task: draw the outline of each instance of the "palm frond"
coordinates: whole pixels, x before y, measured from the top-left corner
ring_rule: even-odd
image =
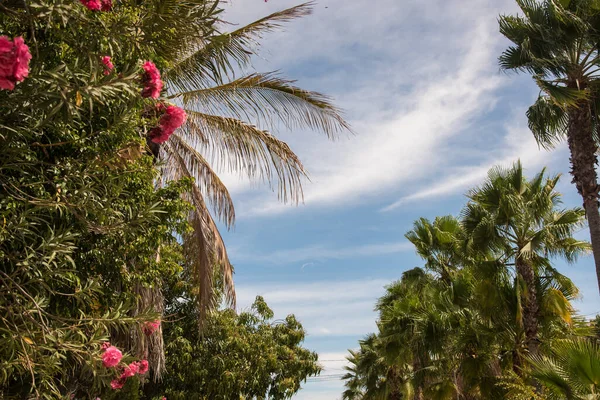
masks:
[[[276,128],[276,122],[282,122],[288,130],[307,128],[325,133],[328,137],[332,138],[343,131],[351,131],[350,126],[343,118],[339,109],[335,107],[327,96],[319,93],[301,89],[293,85],[294,81],[286,80],[278,77],[276,73],[269,73],[263,74],[255,73],[221,85],[204,89],[193,90],[180,93],[174,96],[182,99],[185,107],[192,110],[218,115],[223,115],[247,121],[256,121],[258,125],[264,124]]]
[[[216,225],[207,207],[202,194],[198,186],[194,185],[191,192],[187,194],[186,198],[194,207],[188,218],[192,228],[190,232],[183,237],[183,245],[187,263],[190,267],[192,278],[196,285],[193,295],[197,299],[199,316],[198,322],[201,329],[207,314],[217,306],[218,299],[215,295],[214,277],[216,269],[220,268],[220,277],[223,293],[230,306],[235,307],[236,300],[235,289],[233,281],[233,267],[229,260],[224,242]],[[170,152],[179,167],[175,169],[173,179],[189,176],[193,176],[184,159],[177,152]]]
[[[589,91],[561,86],[552,82],[547,81],[538,76],[539,77],[535,77],[536,82],[540,88],[542,90],[548,95],[550,99],[556,106],[563,107],[576,106],[579,101],[588,99],[590,95]]]
[[[207,153],[211,162],[220,168],[246,175],[250,179],[258,178],[272,185],[276,182],[280,199],[285,202],[289,200],[296,203],[302,200],[302,178],[306,178],[307,174],[300,160],[287,144],[265,131],[235,118],[216,116],[187,109],[188,121],[182,135],[183,139],[193,147]]]
[[[170,139],[163,147],[167,155],[172,161],[165,164],[163,179],[170,180],[175,176],[180,176],[182,171],[181,162],[185,163],[186,171],[195,179],[195,183],[209,199],[216,215],[222,221],[229,227],[233,225],[235,218],[235,212],[233,202],[226,187],[202,155],[177,134],[170,137]]]
[[[183,91],[194,90],[200,87],[206,87],[208,78],[214,83],[223,83],[223,76],[230,77],[235,69],[247,67],[259,44],[258,40],[264,34],[279,28],[285,23],[297,18],[311,14],[314,2],[309,2],[277,12],[230,32],[210,36],[193,51],[180,59],[165,73],[165,78],[169,85],[172,85],[174,90]]]
[[[538,144],[545,149],[549,149],[553,148],[565,137],[567,128],[568,116],[564,109],[555,103],[547,96],[539,96],[535,103],[529,108],[526,114],[528,119],[528,124]]]

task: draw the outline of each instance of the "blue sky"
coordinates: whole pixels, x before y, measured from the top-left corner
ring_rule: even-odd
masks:
[[[318,0],[313,15],[287,24],[284,31],[265,35],[253,68],[261,72],[279,70],[304,88],[332,95],[358,134],[330,142],[321,134],[303,131],[278,133],[298,154],[311,174],[311,181],[305,183],[305,204],[298,207],[278,203],[277,195],[258,182],[247,182],[224,172],[224,179],[233,194],[238,217],[235,228],[223,234],[235,267],[239,307],[248,307],[257,294],[262,295],[280,318],[294,312],[309,332],[305,345],[319,353],[325,368],[322,377],[309,381],[295,399],[310,400],[339,400],[343,382],[327,377],[341,373],[347,348],[356,348],[357,340],[375,329],[374,303],[386,284],[400,277],[403,271],[423,264],[403,237],[416,218],[458,213],[465,202],[464,191],[481,182],[491,165],[509,165],[519,157],[530,174],[546,165],[551,173],[564,173],[560,186],[567,207],[581,204],[568,175],[568,154],[564,145],[551,152],[539,150],[526,126],[525,111],[539,93],[529,77],[501,73],[495,59],[507,44],[497,31],[497,15],[517,12],[514,0]],[[600,305],[592,259],[588,257],[571,266],[558,265],[580,287],[583,297],[576,305],[584,315],[600,311]],[[226,8],[226,20],[235,23],[246,23],[275,11],[299,4],[290,0],[233,0]]]

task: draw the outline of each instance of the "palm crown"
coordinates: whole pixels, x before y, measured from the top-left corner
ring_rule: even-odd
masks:
[[[503,69],[523,71],[532,74],[542,93],[528,112],[529,125],[538,143],[545,147],[550,147],[564,138],[568,125],[567,107],[576,105],[579,100],[596,98],[600,68],[598,47],[600,20],[594,2],[577,0],[557,2],[553,1],[516,0],[525,16],[501,16],[499,20],[500,32],[515,44],[506,49],[499,58],[500,65]],[[594,130],[596,129],[599,103],[595,100],[592,104]]]
[[[310,14],[312,3],[307,3],[275,13],[229,33],[213,31],[203,35],[201,40],[190,42],[178,55],[175,62],[163,75],[170,100],[183,105],[188,117],[186,124],[158,149],[158,156],[164,161],[163,180],[168,181],[188,177],[195,177],[196,184],[188,198],[195,208],[189,218],[194,231],[183,240],[197,285],[201,317],[217,302],[214,277],[218,276],[219,285],[229,303],[235,305],[235,294],[232,276],[233,270],[215,220],[209,211],[209,204],[215,216],[229,228],[234,223],[235,217],[233,202],[228,191],[213,167],[224,168],[252,179],[257,178],[278,186],[279,196],[283,201],[299,202],[302,198],[302,179],[308,174],[301,162],[287,144],[267,130],[276,128],[278,121],[287,129],[306,128],[324,132],[329,137],[350,129],[338,110],[325,95],[301,89],[274,73],[254,73],[233,79],[235,70],[247,68],[257,39],[264,33],[279,27],[281,23]],[[212,14],[219,13],[215,6],[207,10]]]

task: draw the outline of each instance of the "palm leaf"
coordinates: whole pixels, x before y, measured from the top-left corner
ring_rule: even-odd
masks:
[[[245,174],[250,179],[258,178],[271,184],[277,182],[279,197],[285,202],[289,200],[298,203],[302,198],[302,178],[308,177],[300,160],[287,144],[265,131],[237,119],[206,114],[191,110],[187,110],[188,122],[184,130],[183,137],[193,147],[207,153],[212,163],[216,163],[220,169],[226,169]]]
[[[297,18],[309,15],[312,11],[313,2],[309,2],[274,13],[231,32],[210,36],[194,51],[178,60],[165,74],[166,81],[176,90],[184,91],[197,89],[199,87],[206,87],[208,77],[212,82],[222,83],[222,76],[230,76],[236,67],[243,68],[248,65],[259,44],[257,40],[261,38],[263,34],[281,27],[283,23],[290,21]]]
[[[198,304],[199,317],[198,321],[200,328],[206,318],[207,313],[216,307],[218,299],[215,295],[214,277],[216,269],[220,268],[220,275],[222,287],[225,297],[230,306],[235,307],[236,300],[235,289],[233,281],[233,267],[229,260],[224,242],[216,225],[209,212],[201,192],[197,185],[193,185],[191,193],[187,194],[186,199],[195,207],[194,211],[190,213],[188,218],[192,228],[191,232],[184,236],[183,245],[187,263],[191,269],[191,275],[196,285],[195,290],[193,294],[197,300]],[[170,154],[173,158],[173,162],[177,162],[178,168],[174,168],[173,178],[178,180],[182,177],[193,176],[184,159],[178,153],[171,150]]]
[[[184,162],[186,167],[185,171],[190,173],[190,175],[185,175],[195,179],[196,184],[208,197],[216,215],[229,227],[233,225],[235,218],[235,212],[233,202],[226,187],[201,154],[191,146],[177,134],[174,134],[163,148],[172,162],[167,162],[163,172],[163,179],[170,180],[176,175],[181,176],[181,167],[180,162]]]
[[[216,87],[187,91],[173,96],[182,98],[185,107],[192,110],[231,117],[248,121],[255,121],[259,124],[275,127],[274,121],[280,121],[290,130],[302,128],[308,128],[326,133],[331,138],[345,130],[351,131],[350,125],[342,118],[340,110],[333,105],[328,97],[319,93],[301,89],[293,85],[294,81],[285,80],[280,78],[274,73],[259,74],[255,73]]]
[[[544,80],[539,77],[535,77],[536,82],[542,91],[543,90],[554,104],[560,107],[576,106],[579,101],[589,99],[589,91],[561,86],[555,83]]]
[[[527,110],[528,125],[539,145],[546,149],[551,149],[565,137],[567,128],[568,116],[564,109],[555,103],[547,96],[539,96],[535,103]]]

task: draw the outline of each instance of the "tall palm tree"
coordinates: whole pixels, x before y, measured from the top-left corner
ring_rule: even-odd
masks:
[[[189,217],[193,232],[183,239],[193,277],[197,281],[200,323],[208,310],[216,305],[219,299],[215,291],[215,283],[231,305],[235,304],[233,269],[214,217],[230,228],[235,222],[235,212],[231,196],[215,170],[226,169],[251,179],[257,178],[277,187],[280,200],[297,203],[302,200],[302,179],[308,175],[300,160],[287,144],[268,131],[281,125],[288,130],[306,128],[323,132],[330,138],[350,129],[338,110],[325,95],[296,87],[293,81],[284,79],[275,73],[251,73],[236,77],[237,73],[246,69],[262,35],[277,28],[283,23],[311,13],[313,3],[306,3],[273,14],[230,32],[223,33],[213,29],[203,30],[177,50],[170,67],[162,73],[169,101],[182,105],[188,116],[186,124],[162,145],[150,144],[154,153],[164,162],[162,179],[166,182],[192,176],[196,183],[188,198],[195,208]],[[194,4],[205,9],[218,23],[219,1],[194,0]]]
[[[597,163],[600,92],[600,49],[600,8],[595,0],[516,0],[524,16],[503,15],[499,18],[500,32],[514,44],[502,53],[499,59],[502,68],[530,73],[540,88],[541,94],[527,112],[530,128],[541,147],[550,148],[566,137],[570,151],[571,171],[573,182],[582,198],[589,226],[599,290],[600,286],[600,214],[598,208],[599,185],[596,169]]]
[[[518,161],[511,169],[494,168],[488,173],[488,177],[483,185],[470,191],[468,195],[470,200],[463,211],[463,225],[468,238],[468,246],[474,251],[490,252],[506,268],[515,267],[515,288],[517,295],[519,321],[525,333],[526,345],[530,353],[537,354],[539,346],[540,298],[538,283],[542,272],[553,271],[548,261],[549,257],[561,257],[570,262],[576,261],[578,255],[588,251],[589,245],[585,242],[575,239],[573,235],[577,228],[581,226],[584,218],[584,211],[580,208],[558,209],[562,197],[555,189],[559,176],[547,178],[544,169],[530,180],[525,179],[521,165]]]

